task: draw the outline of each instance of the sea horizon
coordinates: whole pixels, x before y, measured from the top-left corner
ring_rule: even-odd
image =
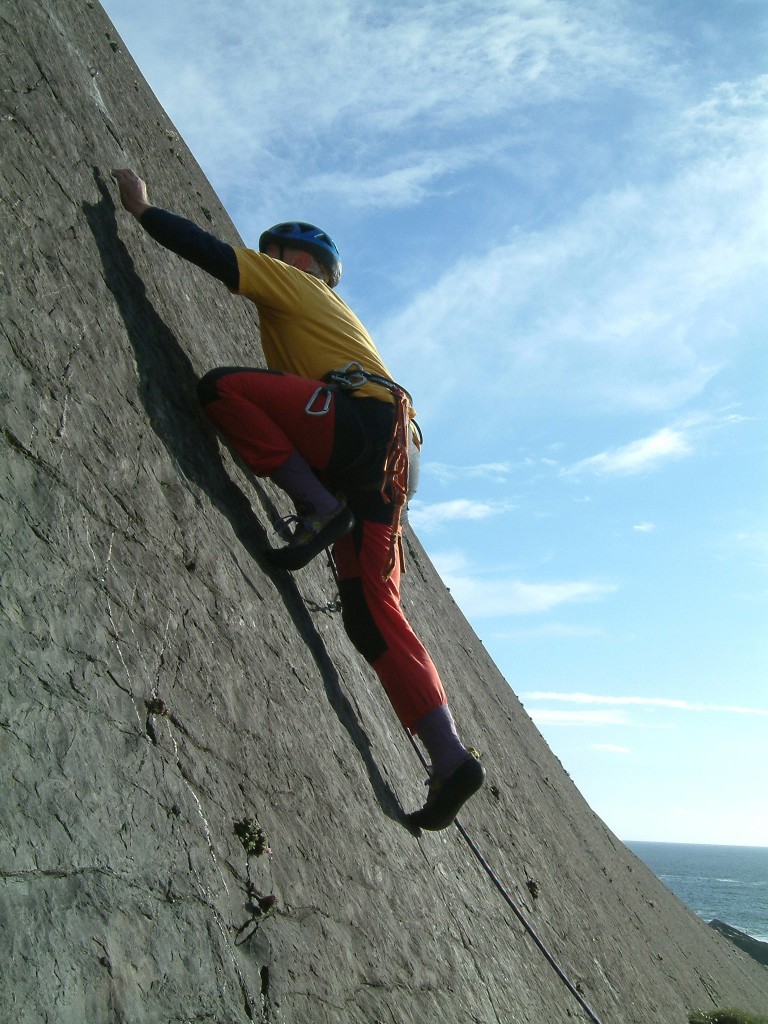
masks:
[[[623,844],[629,847],[638,844],[651,844],[675,846],[701,846],[718,848],[751,849],[764,850],[768,851],[768,844],[736,843],[721,843],[695,842],[687,840],[659,840],[637,839],[619,839]]]
[[[763,942],[768,942],[768,847],[747,845],[715,844],[643,840],[622,840],[625,846],[641,860],[676,897],[706,923],[719,920]]]

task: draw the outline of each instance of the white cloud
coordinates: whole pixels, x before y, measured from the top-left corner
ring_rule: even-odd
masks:
[[[507,166],[511,147],[519,147],[540,124],[542,106],[558,102],[573,103],[593,91],[634,82],[647,91],[662,90],[665,75],[650,39],[624,24],[622,12],[604,5],[576,7],[551,0],[528,0],[511,6],[502,0],[383,5],[377,0],[325,0],[321,6],[290,0],[275,4],[249,0],[230,6],[223,20],[219,0],[166,0],[161,6],[146,0],[105,0],[105,6],[140,65],[150,71],[152,87],[233,214],[274,221],[277,210],[317,202],[318,195],[354,207],[398,208],[445,189],[452,176],[475,166]]]
[[[520,229],[512,237],[462,258],[379,329],[386,350],[405,353],[415,373],[429,380],[437,357],[450,361],[454,391],[443,389],[426,395],[425,402],[453,407],[459,393],[472,386],[483,390],[485,405],[528,414],[535,409],[648,411],[673,409],[697,396],[753,336],[739,325],[749,326],[757,303],[765,306],[763,280],[768,256],[768,205],[765,198],[768,175],[768,93],[748,83],[743,89],[753,99],[746,111],[735,96],[720,106],[721,122],[731,122],[729,150],[715,150],[710,139],[694,139],[694,126],[680,113],[676,135],[688,132],[689,151],[667,151],[664,175],[605,191],[597,190],[576,210],[564,206],[562,217],[535,231]],[[661,164],[664,154],[657,139],[646,141]]]
[[[533,459],[527,458],[519,462],[491,462],[459,466],[436,462],[422,462],[421,467],[422,474],[427,474],[436,478],[443,483],[452,483],[456,481],[468,479],[484,479],[499,483],[506,482],[511,473],[516,469],[533,465]]]
[[[548,709],[526,707],[527,712],[537,725],[546,726],[623,726],[630,724],[627,715],[620,711],[564,711]]]
[[[562,473],[575,476],[591,473],[602,475],[631,475],[657,468],[660,463],[682,458],[691,454],[694,450],[683,432],[669,428],[662,428],[651,436],[634,441],[624,446],[581,460]]]
[[[308,176],[300,186],[310,201],[316,201],[319,196],[326,202],[361,208],[366,207],[394,209],[417,205],[431,195],[449,194],[453,187],[446,184],[446,180],[473,167],[494,162],[496,146],[471,144],[465,147],[456,146],[450,149],[440,149],[424,152],[417,150],[402,152],[396,147],[394,155],[383,156],[374,169],[360,167],[347,171],[337,169]]]
[[[654,523],[648,522],[642,522],[633,526],[633,530],[637,532],[644,533],[648,533],[653,532],[656,528]]]
[[[106,0],[106,8],[139,56],[154,64],[161,101],[189,116],[191,125],[202,114],[201,136],[207,127],[217,128],[214,138],[236,135],[279,150],[333,133],[346,153],[375,136],[400,135],[417,124],[444,137],[447,127],[483,120],[519,107],[572,96],[599,83],[642,80],[650,69],[660,72],[648,41],[629,31],[611,7],[577,8],[548,0],[531,0],[512,6],[505,2],[445,4],[436,0],[383,7],[377,0],[327,0],[320,6],[292,0],[273,5],[251,0],[232,6],[223,22],[218,0],[168,0],[159,7],[145,0]],[[168,45],[183,32],[184,46]]]
[[[419,531],[427,531],[439,528],[449,522],[462,522],[483,520],[493,516],[502,515],[516,507],[511,504],[500,502],[488,502],[465,499],[454,499],[447,501],[429,504],[415,500],[410,503],[408,517],[411,524]]]
[[[661,428],[651,435],[581,460],[561,471],[562,476],[580,477],[586,474],[601,475],[633,475],[654,470],[667,463],[691,456],[695,450],[695,444],[713,431],[743,422],[743,417],[726,410],[712,413],[691,413],[673,425]],[[653,528],[653,524],[644,523],[636,526],[636,530],[647,531]]]
[[[535,691],[520,695],[521,701],[549,701],[579,704],[602,704],[612,706],[635,706],[667,709],[688,712],[728,713],[768,717],[768,709],[752,708],[743,706],[700,703],[675,698],[649,697],[630,695],[600,695],[581,692],[572,692]]]
[[[766,97],[768,93],[768,75],[761,75],[748,83],[724,82],[716,86],[710,95],[700,102],[684,110],[676,122],[667,126],[667,133],[672,144],[686,152],[708,151],[716,154],[717,159],[738,154],[743,145],[751,141],[749,137],[753,130],[753,122],[764,119]]]
[[[376,174],[356,173],[332,173],[315,175],[307,182],[306,192],[320,195],[327,199],[345,203],[355,207],[386,207],[392,209],[416,204],[439,189],[439,183],[446,173],[446,167],[436,153],[417,161],[412,159],[408,165],[398,167]]]
[[[471,618],[515,616],[546,612],[561,605],[601,600],[617,590],[616,585],[583,581],[531,583],[512,578],[484,575],[473,575],[462,555],[455,553],[432,553],[431,558],[439,573],[463,612]]]

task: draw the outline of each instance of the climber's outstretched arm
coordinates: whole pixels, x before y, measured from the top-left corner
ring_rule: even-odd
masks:
[[[146,231],[159,243],[223,282],[229,289],[236,292],[239,285],[239,271],[234,249],[211,234],[204,231],[191,221],[165,210],[153,206],[149,203],[146,183],[130,169],[112,170],[112,176],[118,184],[121,202],[124,208],[135,217]]]

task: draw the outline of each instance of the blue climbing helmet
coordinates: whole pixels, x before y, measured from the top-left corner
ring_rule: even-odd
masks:
[[[264,252],[270,244],[306,251],[318,260],[328,272],[330,279],[329,283],[332,288],[338,284],[342,274],[342,262],[336,246],[329,235],[316,226],[301,222],[287,222],[278,224],[263,232],[259,240],[259,251]]]

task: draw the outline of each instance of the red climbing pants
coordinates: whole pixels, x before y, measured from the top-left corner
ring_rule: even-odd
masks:
[[[389,553],[391,527],[371,520],[363,520],[333,547],[333,556],[338,572],[343,621],[348,635],[358,650],[371,665],[381,681],[400,720],[412,732],[424,716],[447,701],[438,673],[428,653],[405,617],[400,600],[400,565],[396,565],[389,579],[384,581],[382,577]]]
[[[329,463],[333,450],[335,426],[335,410],[333,400],[324,415],[309,415],[306,411],[307,404],[320,386],[319,382],[292,375],[263,370],[227,369],[213,371],[201,379],[198,392],[204,411],[241,456],[250,469],[258,476],[267,476],[285,462],[294,450],[298,450],[313,468],[323,470]],[[325,400],[324,394],[319,394],[317,408],[322,410]]]
[[[381,495],[382,471],[392,423],[393,406],[373,398],[355,398],[345,393],[321,390],[321,383],[285,373],[241,368],[226,368],[212,371],[200,381],[198,392],[204,411],[255,474],[267,477],[297,449],[331,490],[341,488],[357,520],[353,531],[336,544],[332,553],[338,574],[343,623],[350,640],[378,675],[402,724],[412,731],[426,714],[447,702],[446,695],[433,662],[404,615],[400,601],[400,566],[385,582],[382,578],[390,548],[394,505]]]

